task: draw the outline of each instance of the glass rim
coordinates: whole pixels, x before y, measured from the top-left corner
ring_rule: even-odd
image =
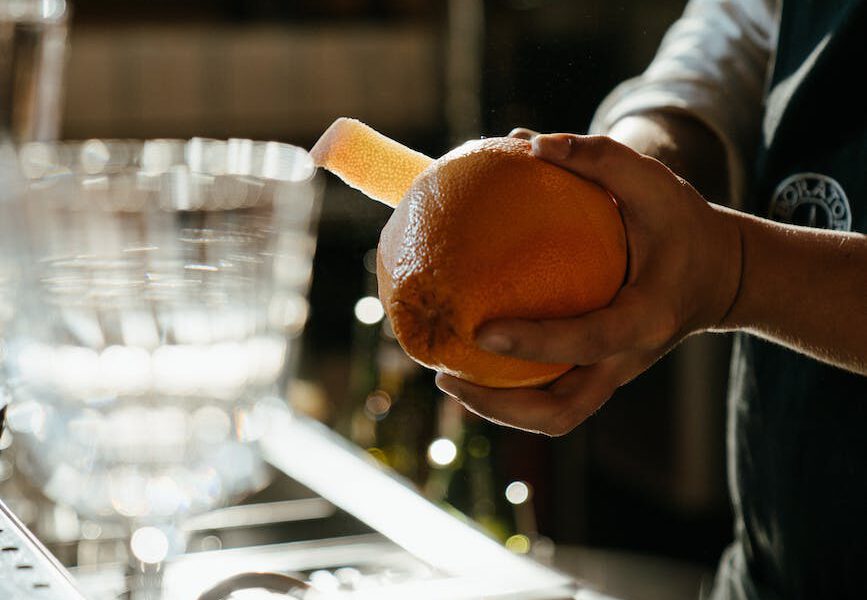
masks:
[[[66,21],[69,15],[69,6],[66,0],[0,0],[0,21],[7,21],[25,23],[60,23]]]
[[[152,176],[176,173],[180,171],[211,176],[249,177],[279,183],[302,183],[313,179],[317,170],[312,158],[306,149],[286,142],[232,138],[220,139],[204,137],[186,138],[158,138],[144,139],[122,138],[99,138],[21,143],[16,148],[19,169],[25,181],[33,182],[62,175],[97,176],[133,171]]]

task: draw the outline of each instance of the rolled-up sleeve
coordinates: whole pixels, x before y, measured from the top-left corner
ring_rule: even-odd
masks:
[[[667,32],[653,61],[642,75],[624,82],[612,91],[597,110],[590,128],[591,133],[605,133],[621,118],[650,111],[666,110],[688,113],[702,122],[717,134],[726,148],[733,199],[737,204],[743,190],[745,166],[754,154],[759,135],[762,107],[771,53],[776,41],[778,18],[775,0],[691,0],[682,16]]]

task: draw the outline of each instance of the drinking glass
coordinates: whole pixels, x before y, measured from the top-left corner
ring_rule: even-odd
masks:
[[[313,162],[304,150],[285,144],[235,139],[225,141],[196,138],[191,140],[111,141],[23,145],[18,156],[27,185],[12,217],[22,235],[18,305],[7,332],[8,381],[12,394],[8,418],[25,471],[49,497],[70,506],[86,519],[127,523],[131,534],[132,597],[158,597],[160,562],[183,548],[178,524],[185,516],[223,504],[265,484],[268,475],[256,444],[276,415],[287,409],[281,393],[292,374],[294,350],[307,315],[307,292],[315,243],[318,189]]]
[[[54,140],[58,136],[61,121],[62,87],[65,62],[68,14],[66,0],[0,0],[0,135],[6,135],[18,142]]]
[[[11,317],[12,305],[10,299],[14,289],[13,241],[17,233],[5,217],[4,201],[12,196],[14,183],[18,172],[10,168],[7,160],[11,142],[44,141],[56,139],[60,129],[69,9],[66,0],[0,0],[0,163],[0,233],[0,338],[0,451],[4,455],[0,465],[0,492],[10,504],[23,511],[31,502],[22,495],[13,472],[14,457],[6,447],[11,439],[3,434],[8,396],[5,383],[3,341],[4,324]]]
[[[17,251],[16,240],[16,231],[12,222],[10,209],[21,191],[21,179],[13,146],[9,140],[0,135],[0,439],[3,439],[6,408],[9,397],[5,381],[5,348],[4,335],[8,325],[12,318],[14,307],[14,296],[16,289],[18,262],[15,255]]]

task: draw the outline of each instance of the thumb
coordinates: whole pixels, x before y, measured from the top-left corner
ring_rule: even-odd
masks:
[[[658,308],[651,309],[639,294],[624,290],[611,306],[572,318],[541,320],[525,320],[515,319],[494,321],[481,326],[475,339],[481,348],[497,353],[539,362],[590,365],[611,356],[628,350],[652,348],[664,345],[677,333],[678,325],[675,318],[666,318]]]
[[[561,134],[539,134],[532,139],[532,151],[535,156],[557,165],[593,182],[610,191],[618,200],[645,196],[653,184],[674,176],[662,163],[650,157],[641,154],[622,144],[606,136],[583,136],[559,133]]]

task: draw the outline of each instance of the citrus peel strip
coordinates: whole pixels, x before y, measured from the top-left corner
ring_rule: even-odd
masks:
[[[370,197],[395,208],[412,184],[413,180],[433,162],[432,158],[413,150],[383,135],[356,119],[340,117],[323,134],[310,151],[316,165],[327,169],[342,179],[346,183]]]

